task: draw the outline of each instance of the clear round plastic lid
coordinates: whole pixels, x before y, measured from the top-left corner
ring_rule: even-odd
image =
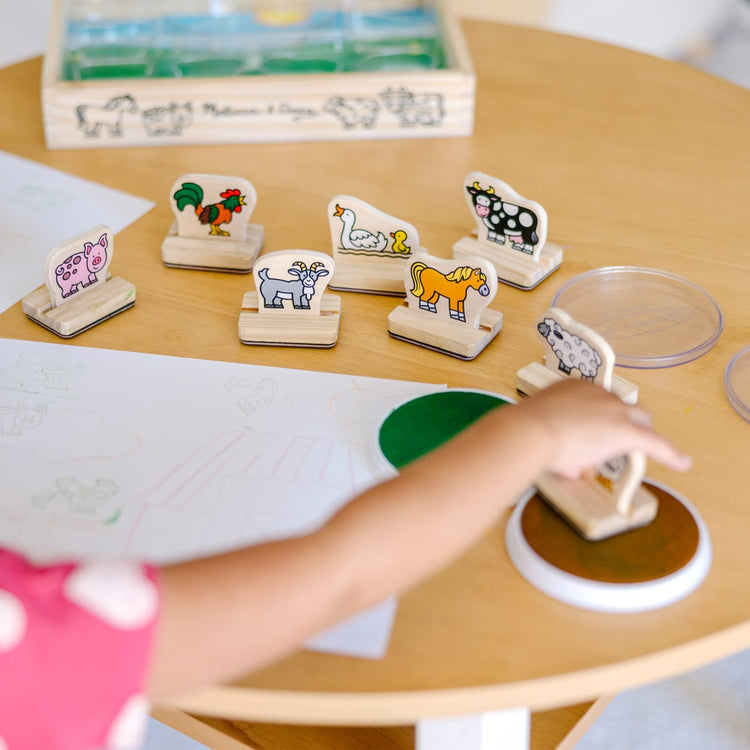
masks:
[[[750,346],[747,346],[736,354],[728,364],[725,371],[724,380],[727,396],[732,406],[743,419],[750,422]]]
[[[659,368],[682,364],[702,356],[714,346],[724,326],[724,317],[716,300],[704,289],[690,280],[662,270],[631,266],[616,266],[597,269],[580,274],[561,287],[553,298],[552,305],[561,309],[602,336],[615,351],[617,365],[635,368]]]

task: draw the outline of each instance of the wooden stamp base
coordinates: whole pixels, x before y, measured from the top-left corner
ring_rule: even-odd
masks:
[[[622,514],[613,506],[612,499],[594,479],[570,479],[549,473],[545,473],[536,480],[537,491],[586,538],[592,541],[600,540],[649,523],[656,517],[658,510],[658,500],[641,485],[633,494],[628,511]]]
[[[31,319],[56,334],[64,338],[70,338],[133,306],[136,298],[135,286],[119,277],[109,278],[105,283],[87,291],[79,292],[56,307],[50,306],[50,293],[46,285],[41,286],[22,300],[23,311]]]
[[[247,240],[243,242],[236,241],[229,238],[208,236],[204,238],[182,237],[177,235],[177,223],[174,221],[162,245],[162,260],[164,264],[171,267],[239,273],[247,273],[251,271],[262,247],[264,239],[264,228],[257,224],[247,224]]]
[[[388,332],[393,337],[462,359],[469,360],[476,358],[481,352],[497,335],[502,328],[503,316],[501,312],[487,308],[482,311],[479,322],[479,328],[471,328],[457,321],[442,321],[423,312],[412,309],[405,303],[392,311],[388,317]]]
[[[336,264],[333,277],[328,287],[335,290],[379,294],[393,296],[405,296],[404,276],[404,264],[409,256],[397,259],[393,258],[360,258],[356,260],[346,260],[339,255],[336,259]]]
[[[516,506],[507,525],[505,538],[509,556],[521,575],[537,588],[557,600],[586,609],[609,612],[633,612],[654,609],[676,602],[696,589],[704,579],[711,565],[712,553],[708,531],[696,510],[669,488],[653,481],[646,481],[645,488],[657,498],[659,509],[656,518],[647,525],[601,541],[587,541],[537,494],[530,494]]]
[[[511,249],[499,244],[495,247],[489,247],[471,236],[465,236],[453,245],[452,257],[479,256],[491,262],[496,270],[499,281],[524,290],[529,290],[535,287],[560,267],[563,257],[563,252],[561,248],[549,242],[545,243],[537,261],[521,252]]]
[[[530,396],[542,389],[562,380],[567,376],[550,369],[540,362],[533,362],[517,371],[516,380],[516,389],[521,395]],[[638,400],[638,386],[613,373],[610,390],[621,398],[627,404],[636,404]]]
[[[239,317],[238,330],[240,342],[250,345],[267,345],[330,348],[336,344],[339,330],[341,305],[341,298],[337,295],[323,294],[321,300],[320,315],[311,314],[307,316],[297,311],[285,314],[282,310],[259,312],[259,296],[257,292],[247,292],[242,299],[242,310]]]

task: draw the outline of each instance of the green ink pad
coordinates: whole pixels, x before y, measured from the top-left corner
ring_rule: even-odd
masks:
[[[375,459],[379,470],[386,475],[392,475],[404,466],[446,442],[491,410],[514,402],[497,394],[469,389],[448,389],[412,399],[397,407],[386,416],[376,432]]]

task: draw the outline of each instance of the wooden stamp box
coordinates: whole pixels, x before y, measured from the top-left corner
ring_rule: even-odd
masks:
[[[473,130],[475,79],[471,62],[457,19],[435,0],[362,0],[358,2],[297,0],[298,17],[289,16],[288,2],[279,11],[271,0],[245,0],[248,29],[220,27],[219,22],[228,18],[170,17],[160,14],[160,2],[147,4],[148,14],[134,17],[132,9],[140,4],[78,0],[54,0],[42,81],[42,104],[47,147],[52,149],[219,143],[466,136]],[[429,13],[436,34],[428,40],[420,30],[394,47],[389,39],[372,38],[372,28],[397,14]],[[314,26],[314,11],[340,19],[357,7],[359,27],[339,23],[336,39],[322,38],[320,28],[306,35],[306,26]],[[257,34],[259,19],[270,24],[269,33]],[[122,26],[123,42],[112,41]],[[194,5],[209,7],[209,3],[195,0]],[[101,15],[108,5],[111,18]],[[97,8],[93,17],[87,6]]]

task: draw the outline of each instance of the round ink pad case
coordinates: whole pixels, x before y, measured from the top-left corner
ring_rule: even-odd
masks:
[[[491,410],[515,402],[508,398],[490,392],[468,389],[448,389],[410,399],[388,413],[376,428],[372,454],[374,467],[380,477],[395,476],[402,467],[449,440]]]
[[[717,302],[706,290],[689,280],[666,271],[632,266],[616,266],[597,269],[580,274],[561,287],[553,298],[552,305],[561,308],[579,322],[593,329],[607,341],[615,352],[617,365],[635,368],[660,368],[682,364],[698,358],[714,346],[724,326],[723,314]]]
[[[551,597],[570,605],[594,611],[625,613],[651,610],[671,604],[690,594],[702,583],[709,571],[713,556],[709,532],[699,513],[688,501],[666,486],[651,480],[644,480],[647,489],[658,498],[659,508],[656,518],[647,525],[598,541],[586,540],[538,495],[532,492],[517,503],[506,526],[505,539],[509,558],[518,571],[530,584]]]
[[[732,406],[743,419],[750,422],[750,346],[747,346],[736,354],[728,364],[725,370],[724,381],[727,396]]]

